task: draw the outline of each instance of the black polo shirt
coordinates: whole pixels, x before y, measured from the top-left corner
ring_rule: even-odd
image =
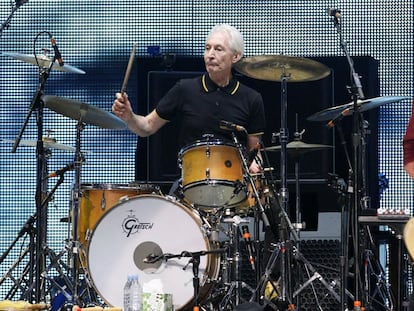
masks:
[[[182,79],[175,84],[160,101],[155,109],[160,117],[169,121],[176,121],[180,123],[180,133],[179,142],[181,147],[191,144],[198,140],[203,140],[203,134],[213,134],[214,138],[232,141],[231,132],[219,128],[221,119],[245,127],[249,134],[262,134],[265,129],[265,120],[263,100],[261,94],[249,87],[240,83],[237,79],[233,78],[227,87],[218,87],[209,77],[207,73],[202,76],[190,79]],[[246,139],[245,135],[240,135],[239,140],[245,144]]]

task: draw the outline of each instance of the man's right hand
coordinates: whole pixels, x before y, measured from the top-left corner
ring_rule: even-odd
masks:
[[[126,93],[122,94],[120,93],[116,93],[114,103],[113,101],[112,109],[113,113],[120,118],[126,122],[130,121],[133,117],[134,114],[132,109],[131,104]]]

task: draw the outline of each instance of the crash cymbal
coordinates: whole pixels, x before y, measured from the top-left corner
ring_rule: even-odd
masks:
[[[55,139],[48,137],[44,137],[43,140],[43,144],[44,148],[51,149],[57,149],[65,151],[74,151],[77,149],[76,148],[57,143]],[[19,143],[24,146],[36,147],[37,145],[37,140],[21,140]],[[2,141],[14,144],[15,140],[2,139]]]
[[[286,145],[287,152],[292,156],[300,156],[306,153],[314,151],[329,149],[333,147],[329,145],[315,144],[311,144],[305,143],[299,140],[294,140]],[[281,148],[280,144],[279,146],[274,146],[263,148],[262,150],[266,151],[275,152],[280,152]]]
[[[243,59],[234,65],[235,70],[249,77],[261,80],[274,81],[282,81],[282,75],[288,77],[287,82],[305,82],[318,80],[328,76],[330,73],[330,69],[326,66],[316,61],[310,59],[304,58],[281,55],[262,55]]]
[[[121,130],[126,128],[125,122],[113,114],[96,107],[74,100],[56,96],[52,95],[43,95],[41,98],[44,103],[45,107],[46,107],[58,113],[68,117],[74,120],[81,121],[87,124],[91,124],[103,128],[118,130]]]
[[[345,116],[352,115],[354,110],[354,103],[350,101],[350,103],[329,108],[316,113],[307,118],[308,121],[329,121],[335,119],[341,115]],[[360,112],[362,112],[373,109],[385,104],[389,103],[396,102],[407,99],[410,99],[410,97],[386,96],[382,97],[378,97],[370,99],[360,100],[357,101],[358,106]]]
[[[36,58],[34,55],[23,54],[10,52],[3,52],[2,54],[24,62],[32,64],[37,65]],[[62,71],[65,72],[81,74],[85,74],[85,71],[82,70],[67,64],[60,66],[57,60],[56,60],[52,68],[52,70]],[[50,58],[43,54],[41,54],[36,56],[40,67],[47,68],[50,66],[51,60]]]

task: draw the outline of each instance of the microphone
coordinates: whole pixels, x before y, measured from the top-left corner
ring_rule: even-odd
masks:
[[[346,108],[336,117],[328,122],[327,125],[328,127],[332,128],[341,120],[346,116],[351,115],[351,108]]]
[[[143,263],[149,263],[147,264],[154,263],[160,260],[163,256],[161,253],[161,255],[157,255],[152,253],[148,255],[143,259]]]
[[[220,128],[226,130],[241,132],[245,132],[247,133],[246,129],[243,126],[235,124],[234,123],[222,120],[220,122]]]
[[[58,62],[60,67],[61,66],[64,66],[64,62],[62,58],[61,54],[57,46],[56,41],[53,37],[54,36],[50,36],[50,41],[52,45],[54,52],[55,58]]]
[[[72,162],[64,167],[48,174],[44,179],[53,178],[51,177],[61,176],[68,171],[74,170],[75,168],[75,162]]]
[[[253,255],[255,251],[251,239],[250,233],[247,225],[243,225],[242,228],[242,236],[246,244],[247,249],[248,251],[249,261],[253,270],[255,270],[255,262],[254,255]]]
[[[336,18],[341,18],[341,10],[330,8],[326,11],[328,11],[328,15],[331,16],[335,17]]]

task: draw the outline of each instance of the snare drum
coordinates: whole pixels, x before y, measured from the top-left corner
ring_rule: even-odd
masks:
[[[218,140],[210,140],[206,141],[199,141],[182,149],[179,154],[179,163],[182,173],[182,188],[184,196],[198,207],[223,207],[237,204],[245,200],[247,191],[244,182],[242,165],[239,151],[235,145]]]
[[[92,230],[100,218],[114,206],[121,201],[129,199],[135,196],[143,194],[160,193],[159,187],[152,184],[146,184],[133,183],[129,184],[81,184],[81,196],[79,208],[78,233],[79,240],[84,246],[86,243]]]
[[[123,306],[123,287],[128,274],[138,274],[141,284],[147,283],[154,280],[158,280],[162,283],[163,293],[172,294],[174,310],[188,310],[192,308],[194,294],[193,281],[193,271],[190,257],[180,256],[183,252],[196,252],[213,250],[203,228],[203,223],[197,211],[172,199],[156,195],[140,195],[115,206],[101,218],[94,229],[89,242],[88,253],[88,270],[95,289],[106,303],[111,306]],[[205,257],[200,255],[199,273],[200,291],[200,302],[210,292],[219,274],[220,254],[206,253]],[[146,258],[150,256],[156,257],[168,254],[172,256],[153,262],[146,262]]]

